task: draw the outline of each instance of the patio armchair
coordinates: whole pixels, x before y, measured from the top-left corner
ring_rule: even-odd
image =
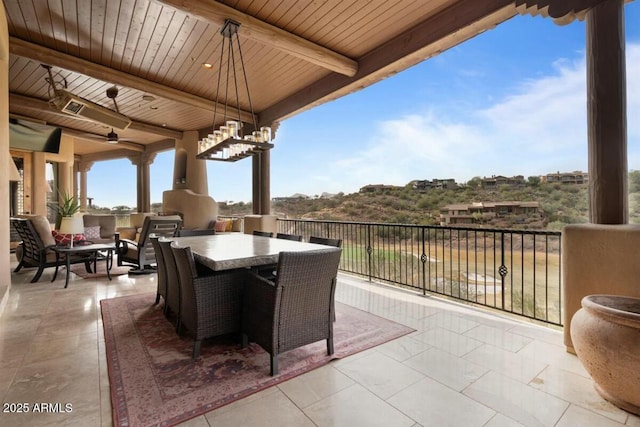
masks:
[[[262,231],[258,230],[253,230],[252,234],[257,236],[268,237],[270,238],[273,237],[273,232]]]
[[[118,266],[122,266],[125,262],[135,267],[129,273],[148,273],[154,271],[154,265],[156,262],[155,252],[151,242],[151,237],[174,237],[182,226],[182,221],[180,217],[176,215],[170,216],[146,216],[137,241],[126,239],[122,239],[116,234],[116,250],[118,257]]]
[[[179,247],[174,241],[170,246],[174,256],[178,272],[180,287],[180,319],[179,334],[183,325],[195,338],[192,355],[194,359],[199,357],[202,339],[232,333],[237,333],[241,330],[242,296],[245,270],[236,270],[214,271],[195,263],[190,247]]]
[[[13,271],[17,273],[24,267],[37,267],[36,273],[30,283],[36,283],[40,278],[45,268],[52,267],[62,266],[66,265],[66,257],[57,257],[55,252],[51,248],[57,245],[51,233],[51,227],[46,217],[38,215],[34,215],[23,218],[11,218],[11,224],[14,228],[22,241],[16,249],[16,255],[19,261],[18,265]],[[87,272],[91,273],[90,260],[86,256],[72,255],[70,261],[71,264],[84,263]]]
[[[341,252],[340,248],[328,248],[306,252],[280,252],[278,261],[277,274],[273,282],[255,273],[248,273],[248,279],[245,285],[243,308],[242,339],[243,348],[250,341],[258,344],[270,354],[270,372],[272,376],[278,373],[278,354],[321,340],[326,340],[328,355],[333,354],[333,322],[335,283]]]

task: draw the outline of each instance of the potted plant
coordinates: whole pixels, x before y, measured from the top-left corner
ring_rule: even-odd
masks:
[[[80,204],[77,197],[64,193],[60,193],[59,202],[57,206],[55,207],[57,212],[55,227],[56,230],[60,228],[61,223],[63,217],[72,216],[76,214],[80,209]]]

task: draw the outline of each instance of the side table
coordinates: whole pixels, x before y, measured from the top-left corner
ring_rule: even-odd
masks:
[[[113,262],[113,253],[116,249],[115,243],[96,244],[92,243],[90,244],[77,244],[72,247],[66,246],[56,246],[52,248],[56,254],[56,266],[52,281],[56,279],[61,256],[64,255],[66,263],[66,276],[64,289],[68,287],[69,277],[70,273],[71,259],[72,255],[77,255],[81,257],[86,257],[88,261],[93,261],[95,271],[96,265],[100,252],[107,252],[107,254],[104,258],[105,260],[108,280],[111,280],[110,272]]]

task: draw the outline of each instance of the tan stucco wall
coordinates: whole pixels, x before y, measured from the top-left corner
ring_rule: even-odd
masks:
[[[8,87],[8,68],[9,54],[8,31],[4,5],[0,3],[0,165],[7,165],[9,156],[9,129],[8,124],[9,120]],[[2,200],[0,212],[0,255],[0,313],[4,307],[7,300],[11,282],[10,259],[9,239],[10,234],[9,229],[9,170],[5,167],[0,167],[0,200]]]
[[[163,192],[163,210],[165,214],[181,213],[183,220],[183,229],[199,229],[208,228],[211,222],[217,218],[218,212],[218,206],[214,199],[209,196],[208,191],[206,164],[205,160],[196,159],[197,151],[198,135],[197,131],[186,131],[182,140],[176,141],[174,167],[174,182],[172,190]]]
[[[595,294],[610,294],[640,297],[640,225],[611,225],[583,224],[564,226],[562,237],[563,301],[564,342],[568,350],[574,352],[570,334],[570,322],[573,316],[581,307],[581,301],[584,296]]]

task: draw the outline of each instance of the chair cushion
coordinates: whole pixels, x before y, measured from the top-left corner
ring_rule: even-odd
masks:
[[[53,237],[55,244],[62,245],[71,243],[71,234],[66,234],[60,233],[55,230],[51,230],[51,234]],[[73,241],[81,241],[86,240],[85,233],[73,234]]]
[[[51,225],[48,220],[45,216],[38,215],[34,215],[29,217],[30,220],[35,230],[38,234],[44,246],[51,246],[56,244],[56,241],[55,241],[51,231]]]
[[[100,226],[98,225],[96,226],[89,226],[84,228],[84,233],[87,240],[92,240],[94,241],[101,238],[100,231]]]
[[[217,232],[223,232],[227,231],[227,227],[232,225],[233,224],[229,221],[223,220],[216,220],[214,224],[214,230]]]

